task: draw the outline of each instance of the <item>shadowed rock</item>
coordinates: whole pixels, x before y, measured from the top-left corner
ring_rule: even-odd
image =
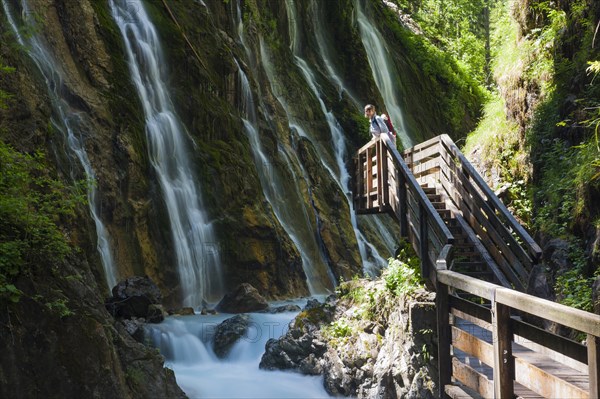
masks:
[[[117,284],[112,290],[113,297],[108,299],[106,306],[108,311],[114,316],[129,319],[133,317],[147,318],[149,314],[149,306],[153,304],[161,304],[162,300],[162,295],[159,289],[149,277],[134,276],[126,279]],[[153,313],[153,320],[159,320],[158,313],[163,314],[160,312],[156,312],[156,309],[152,309]]]
[[[248,329],[249,323],[249,316],[245,314],[240,314],[226,320],[221,323],[217,328],[214,338],[214,350],[216,355],[221,358],[225,357],[238,339],[245,335]]]
[[[268,308],[268,303],[253,286],[247,283],[242,283],[232,292],[226,294],[216,307],[216,310],[226,313],[244,313],[262,310]]]

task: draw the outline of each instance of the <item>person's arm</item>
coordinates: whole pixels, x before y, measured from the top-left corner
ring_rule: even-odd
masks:
[[[381,133],[389,133],[389,130],[386,124],[382,119],[381,117],[377,116],[375,118],[380,129]]]

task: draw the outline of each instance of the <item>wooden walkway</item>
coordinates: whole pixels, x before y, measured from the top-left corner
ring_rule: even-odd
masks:
[[[439,397],[466,398],[577,398],[594,399],[599,397],[600,365],[600,316],[534,297],[525,293],[531,269],[540,262],[541,249],[489,188],[448,136],[442,135],[407,150],[400,155],[386,136],[372,141],[360,149],[355,159],[354,204],[358,214],[390,213],[399,221],[401,235],[409,240],[421,258],[421,273],[437,292]],[[585,345],[545,331],[521,320],[524,314],[561,324],[583,334]]]

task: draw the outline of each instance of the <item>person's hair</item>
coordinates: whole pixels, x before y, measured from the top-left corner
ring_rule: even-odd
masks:
[[[365,111],[370,110],[375,110],[375,106],[371,104],[367,104],[364,109]]]

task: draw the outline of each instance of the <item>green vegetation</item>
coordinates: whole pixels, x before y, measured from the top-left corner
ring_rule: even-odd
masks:
[[[405,12],[410,14],[426,36],[439,48],[452,56],[469,75],[482,82],[487,80],[487,61],[489,50],[486,45],[486,40],[489,36],[489,15],[490,11],[498,1],[472,0],[423,0],[419,1],[409,0],[395,0],[396,4]]]
[[[409,295],[418,289],[424,287],[421,282],[420,267],[420,261],[410,244],[403,240],[400,244],[399,255],[394,259],[390,258],[388,268],[384,271],[383,276],[385,283],[386,289],[396,296],[402,296]]]
[[[26,275],[38,267],[56,267],[73,251],[66,235],[58,226],[59,222],[65,221],[74,216],[76,206],[85,201],[82,187],[69,188],[60,181],[48,175],[47,167],[43,154],[39,152],[32,154],[21,154],[0,140],[0,299],[18,302],[22,292],[13,284],[19,276]]]
[[[486,92],[482,85],[470,71],[470,67],[464,63],[455,55],[451,53],[436,41],[436,37],[444,36],[440,30],[439,36],[420,35],[406,28],[399,23],[397,15],[388,10],[386,24],[396,40],[404,46],[406,51],[406,59],[411,63],[410,68],[418,71],[419,89],[427,88],[431,91],[431,96],[436,98],[435,106],[420,111],[427,115],[438,115],[444,119],[444,125],[435,134],[442,132],[458,137],[464,136],[466,129],[470,129],[474,126],[474,122],[479,116],[479,108],[486,97]],[[428,20],[422,20],[422,28],[433,27],[435,18]]]
[[[390,258],[388,268],[384,270],[380,279],[370,280],[356,277],[349,281],[341,282],[336,291],[340,303],[337,305],[347,309],[342,316],[321,328],[322,335],[335,347],[347,346],[368,326],[384,323],[394,308],[400,303],[415,296],[415,292],[423,286],[420,275],[420,262],[409,242],[401,241],[397,258]],[[310,319],[310,313],[317,309],[312,309],[301,313],[296,322],[300,319]],[[432,330],[421,330],[420,334],[430,334]],[[428,348],[424,347],[423,357],[427,358],[427,352]],[[323,320],[323,317],[312,317],[316,320]],[[380,334],[377,338],[382,338]]]
[[[469,135],[464,148],[466,154],[475,154],[484,170],[493,171],[487,178],[497,177],[500,181],[494,189],[507,188],[508,194],[504,199],[511,211],[528,227],[546,237],[559,237],[569,242],[569,257],[573,267],[556,278],[555,289],[559,302],[582,309],[592,310],[591,285],[598,271],[589,264],[590,254],[583,251],[587,247],[585,232],[600,227],[600,208],[594,204],[600,191],[600,144],[598,140],[598,127],[600,123],[600,88],[596,81],[600,68],[597,51],[592,46],[596,24],[593,13],[584,0],[578,0],[562,4],[547,0],[530,3],[517,0],[498,1],[490,14],[491,27],[490,38],[491,73],[494,79],[491,90],[493,94],[484,109],[484,115],[477,129]]]

